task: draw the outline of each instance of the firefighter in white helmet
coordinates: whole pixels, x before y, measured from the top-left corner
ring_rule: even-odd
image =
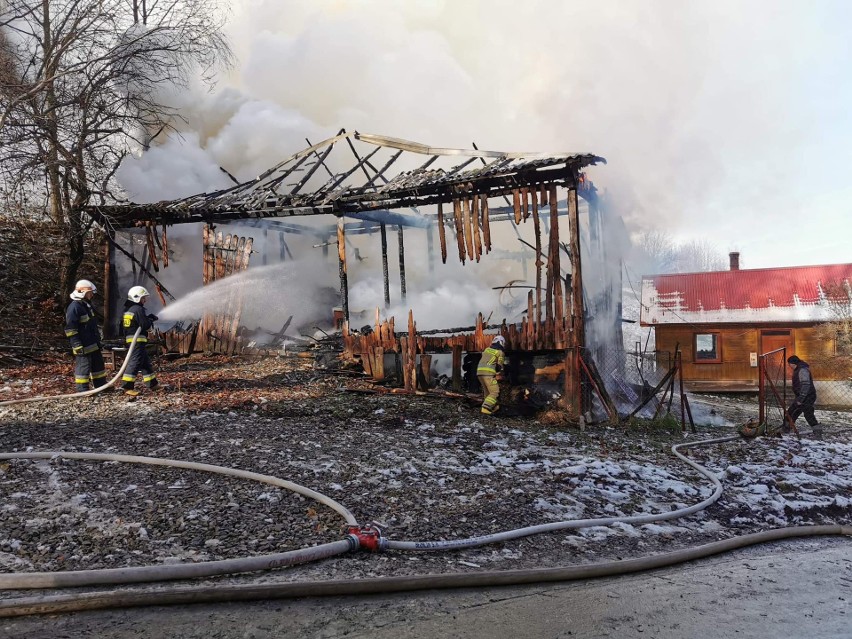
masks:
[[[148,290],[141,286],[134,286],[128,290],[128,298],[124,304],[124,311],[122,321],[122,331],[128,345],[132,342],[134,334],[141,326],[141,330],[122,377],[122,388],[126,391],[133,391],[137,375],[141,372],[144,384],[151,390],[155,389],[159,384],[146,348],[148,340],[148,331],[158,319],[156,315],[146,313],[144,306],[149,297]]]
[[[101,336],[94,310],[91,301],[98,288],[90,281],[84,279],[77,282],[73,291],[70,295],[71,301],[66,311],[65,335],[69,338],[75,359],[75,384],[78,392],[89,390],[89,381],[96,388],[105,384],[106,380],[105,366],[101,350]]]
[[[477,376],[483,390],[484,398],[481,408],[481,413],[489,415],[496,413],[499,409],[499,383],[498,376],[505,364],[505,339],[501,334],[493,338],[491,345],[483,351],[477,370]]]

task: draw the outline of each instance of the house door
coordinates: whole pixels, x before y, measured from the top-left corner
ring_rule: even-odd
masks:
[[[760,354],[764,354],[782,348],[786,348],[786,358],[792,355],[794,346],[792,334],[791,330],[762,330],[760,336]],[[784,365],[788,379],[790,378],[791,372],[785,361]]]

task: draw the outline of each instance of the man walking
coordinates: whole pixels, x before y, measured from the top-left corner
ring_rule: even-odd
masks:
[[[812,427],[814,436],[818,438],[822,436],[822,428],[814,414],[814,407],[817,397],[814,381],[808,363],[793,355],[787,359],[788,365],[793,366],[792,381],[792,388],[795,396],[787,411],[790,419],[794,424],[800,414],[804,414],[805,420]]]

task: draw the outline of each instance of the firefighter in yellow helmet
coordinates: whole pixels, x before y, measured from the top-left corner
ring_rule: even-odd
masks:
[[[505,364],[505,339],[501,334],[492,339],[492,345],[483,351],[477,370],[477,376],[483,390],[484,398],[481,409],[481,413],[490,415],[496,413],[499,409],[499,385],[497,377]]]
[[[69,338],[75,359],[75,380],[77,392],[88,391],[90,380],[94,388],[102,386],[106,381],[105,365],[101,351],[101,335],[91,301],[98,288],[89,280],[79,280],[70,296],[71,300],[66,312],[65,334]]]
[[[122,329],[126,343],[130,344],[137,329],[141,327],[141,331],[122,377],[122,388],[126,391],[133,391],[137,373],[142,373],[143,382],[151,391],[159,385],[149,356],[146,349],[148,338],[148,331],[158,319],[156,315],[146,313],[144,306],[149,297],[148,290],[141,286],[134,286],[128,290],[128,298],[125,302],[122,323]]]

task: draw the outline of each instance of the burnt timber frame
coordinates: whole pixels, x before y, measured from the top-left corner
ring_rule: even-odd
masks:
[[[346,232],[381,232],[385,277],[387,283],[386,246],[386,223],[399,227],[402,296],[405,292],[402,234],[404,225],[429,228],[439,223],[442,259],[446,262],[445,226],[453,230],[453,214],[443,215],[443,204],[457,211],[455,225],[461,259],[479,260],[482,253],[491,251],[489,224],[504,218],[518,223],[532,216],[536,231],[536,281],[541,283],[543,267],[547,269],[546,319],[542,318],[541,286],[528,296],[529,313],[524,326],[502,326],[510,349],[537,351],[554,348],[565,351],[565,396],[572,417],[581,415],[579,354],[584,347],[584,320],[578,216],[578,191],[595,190],[584,182],[583,168],[606,161],[593,154],[561,153],[512,153],[474,149],[437,148],[394,138],[341,130],[337,135],[294,154],[254,179],[219,191],[150,204],[112,204],[87,206],[85,211],[106,229],[197,223],[215,224],[241,220],[279,218],[268,222],[285,232],[302,232],[298,225],[285,222],[280,218],[330,214],[339,218],[333,230],[319,233],[327,239],[337,236],[341,300],[344,311],[344,338],[350,340],[345,239]],[[563,279],[559,263],[560,244],[553,231],[556,227],[556,187],[567,188],[571,276]],[[410,317],[411,336],[397,340],[391,329],[392,343],[382,345],[406,354],[409,360],[428,345],[417,335]],[[541,247],[539,206],[545,206],[550,199],[550,247]],[[331,162],[335,146],[351,151],[355,161],[339,171]],[[490,338],[479,331],[463,340],[468,348],[482,348]],[[390,169],[420,156],[415,168],[389,176]],[[438,204],[438,216],[419,215],[417,208]],[[508,206],[488,209],[488,198],[504,198]],[[383,163],[371,161],[382,151],[391,154]],[[439,159],[452,164],[446,168],[431,168]],[[398,209],[413,209],[417,215],[402,215]],[[357,223],[344,224],[344,217],[360,219]],[[354,143],[368,147],[360,154]],[[315,230],[304,228],[305,233],[317,234]],[[386,287],[385,304],[389,301]]]

